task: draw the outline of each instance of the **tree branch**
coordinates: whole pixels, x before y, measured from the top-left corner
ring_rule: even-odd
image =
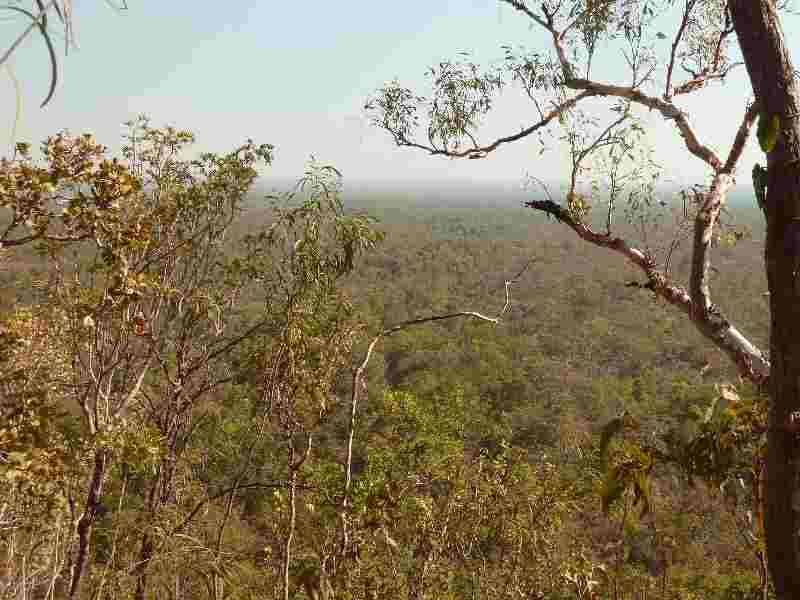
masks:
[[[457,152],[417,143],[406,138],[403,132],[398,132],[385,123],[383,125],[393,136],[397,145],[422,149],[433,155],[442,155],[455,158],[482,158],[503,144],[519,140],[544,127],[560,114],[576,105],[581,100],[588,97],[613,97],[627,100],[659,112],[667,119],[674,121],[690,153],[694,155],[710,166],[715,174],[723,168],[723,163],[712,149],[700,143],[685,114],[669,100],[647,95],[634,86],[621,86],[597,82],[592,80],[574,77],[575,69],[568,59],[564,45],[564,32],[559,32],[555,27],[552,15],[543,10],[545,18],[535,13],[522,0],[500,0],[526,15],[551,34],[563,75],[563,87],[581,92],[576,96],[562,103],[536,123],[515,135],[500,138],[488,146],[473,148]],[[686,84],[695,87],[713,76],[712,74],[702,74],[702,82],[693,81]]]
[[[665,86],[664,99],[668,100],[673,96],[670,92],[673,71],[677,54],[677,50],[683,37],[685,30],[688,25],[691,13],[696,3],[696,0],[686,0],[682,20],[671,47],[670,60],[668,66]]]
[[[713,150],[700,143],[688,121],[686,115],[672,103],[656,97],[649,96],[634,88],[600,83],[585,79],[573,78],[565,82],[566,87],[577,90],[592,91],[595,96],[617,97],[629,100],[658,111],[667,119],[674,121],[689,151],[709,165],[716,173],[723,168],[722,162]]]
[[[700,332],[733,359],[744,377],[759,384],[765,383],[769,375],[770,365],[763,352],[759,349],[721,315],[716,307],[711,305],[707,308],[694,309],[692,296],[683,287],[673,284],[664,273],[656,268],[655,261],[644,252],[633,246],[620,237],[595,232],[585,224],[575,220],[567,210],[551,200],[527,201],[526,206],[549,214],[575,231],[579,237],[597,246],[609,249],[621,254],[644,272],[648,280],[646,287],[687,314]],[[730,177],[723,174],[722,178]]]
[[[611,132],[628,119],[629,115],[626,109],[621,116],[606,127],[589,146],[580,150],[577,154],[573,153],[573,165],[570,184],[570,193],[575,193],[577,181],[577,176],[580,170],[582,161],[599,147],[614,143],[614,139]]]
[[[215,494],[209,496],[198,502],[190,513],[177,525],[171,530],[170,535],[179,533],[188,526],[200,510],[207,504],[238,490],[259,488],[257,489],[279,489],[288,487],[288,482],[272,482],[268,483],[258,482],[242,484],[241,483],[225,489]],[[306,489],[311,489],[305,486],[297,486]]]
[[[753,125],[759,111],[759,107],[758,102],[754,101],[748,107],[736,135],[726,162],[721,171],[722,173],[733,174],[736,166],[741,156],[747,141]]]
[[[526,6],[524,2],[520,0],[500,0],[526,15],[535,22],[547,29],[551,29],[548,23]]]
[[[386,328],[373,337],[368,347],[363,360],[353,373],[350,404],[350,420],[348,428],[348,438],[345,479],[345,486],[340,517],[342,525],[342,546],[345,550],[348,546],[347,518],[345,513],[349,505],[349,496],[352,480],[353,445],[358,404],[361,391],[367,389],[364,375],[376,347],[382,339],[410,327],[445,320],[464,317],[477,319],[494,324],[499,324],[511,305],[510,288],[527,270],[535,260],[531,258],[515,276],[505,282],[505,303],[496,317],[490,317],[474,311],[465,311],[408,320]]]
[[[617,97],[627,99],[649,108],[657,110],[666,118],[674,121],[690,152],[711,166],[715,173],[723,167],[721,161],[711,149],[700,143],[691,127],[685,114],[667,99],[661,99],[646,95],[634,87],[626,87],[611,85],[574,77],[575,70],[568,58],[563,44],[564,32],[560,32],[555,28],[552,16],[548,15],[546,21],[534,13],[521,0],[501,0],[524,13],[548,31],[552,36],[555,49],[562,67],[565,87],[576,90],[593,91],[595,96]],[[679,39],[683,34],[684,24],[674,44],[671,66],[673,68],[674,56]],[[691,9],[687,4],[687,15]]]
[[[432,155],[440,155],[455,158],[481,159],[504,144],[517,141],[530,135],[547,125],[561,114],[571,109],[582,100],[597,95],[592,90],[586,90],[558,105],[540,120],[516,134],[499,138],[489,145],[470,148],[462,151],[455,151],[444,149],[439,149],[432,146],[409,141],[403,137],[394,136],[399,146],[409,147],[424,150]]]
[[[691,79],[678,86],[673,92],[673,96],[682,94],[686,94],[702,87],[708,82],[717,79],[724,79],[730,71],[737,67],[741,66],[745,63],[738,62],[730,65],[726,68],[720,71],[704,72],[697,74]]]

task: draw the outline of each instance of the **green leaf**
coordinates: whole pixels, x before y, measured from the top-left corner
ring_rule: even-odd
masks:
[[[770,116],[766,113],[760,113],[757,131],[757,135],[762,152],[768,153],[773,150],[777,142],[780,131],[780,119],[778,115],[774,115]]]
[[[766,192],[768,180],[768,171],[758,163],[754,165],[752,172],[752,181],[758,205],[764,211],[766,204]]]

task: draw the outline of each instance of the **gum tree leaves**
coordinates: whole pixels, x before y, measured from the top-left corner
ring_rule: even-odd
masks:
[[[778,139],[780,131],[780,118],[777,114],[769,115],[766,113],[760,113],[757,129],[757,136],[760,147],[764,153],[769,153],[774,149]]]

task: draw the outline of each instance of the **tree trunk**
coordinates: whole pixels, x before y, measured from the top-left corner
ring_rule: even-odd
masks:
[[[152,482],[147,501],[147,514],[151,522],[155,522],[159,509],[175,501],[174,481],[175,471],[175,466],[177,462],[176,443],[177,431],[172,431],[169,448],[169,455],[164,458],[156,476]],[[139,557],[134,570],[137,580],[134,596],[134,600],[146,600],[147,594],[149,565],[154,555],[156,547],[150,530],[146,528],[143,533]]]
[[[134,596],[135,600],[145,600],[147,593],[147,572],[150,560],[152,559],[154,550],[154,544],[149,532],[147,530],[143,536],[139,559],[135,569],[137,580],[135,592]]]
[[[78,598],[80,585],[88,564],[90,555],[91,538],[94,526],[101,503],[105,478],[108,466],[108,453],[103,450],[98,450],[94,458],[94,468],[83,513],[77,524],[78,550],[72,569],[69,593],[69,598]]]
[[[770,339],[771,372],[769,381],[770,409],[765,489],[765,531],[769,567],[778,598],[784,600],[800,598],[800,438],[790,431],[800,408],[800,286],[796,277],[800,259],[800,134],[797,115],[800,104],[792,64],[774,4],[771,0],[729,0],[728,4],[755,95],[762,113],[780,118],[780,132],[776,146],[767,156],[768,182],[765,212],[767,227],[765,258],[770,297],[771,322]]]

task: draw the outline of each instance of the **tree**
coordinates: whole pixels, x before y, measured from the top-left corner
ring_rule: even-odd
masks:
[[[555,218],[591,244],[617,252],[643,272],[647,282],[639,284],[687,314],[699,331],[736,363],[742,376],[767,391],[770,399],[765,488],[765,528],[769,568],[779,599],[800,598],[800,511],[793,499],[800,491],[800,452],[795,439],[800,407],[800,289],[794,280],[800,263],[800,175],[795,164],[800,160],[799,98],[793,67],[779,22],[780,7],[771,0],[687,0],[681,1],[617,0],[499,0],[548,36],[552,43],[549,53],[505,46],[502,66],[484,71],[467,57],[441,63],[429,71],[433,91],[425,97],[392,81],[366,103],[375,125],[387,131],[397,145],[453,158],[483,159],[503,146],[561,126],[572,158],[570,183],[562,201],[557,202],[545,185],[546,198],[527,202],[527,206]],[[711,248],[725,231],[719,217],[734,180],[735,169],[757,118],[759,144],[767,156],[767,167],[754,169],[753,181],[767,221],[766,264],[770,295],[771,327],[769,355],[759,350],[711,301],[709,279]],[[710,172],[708,185],[692,190],[686,213],[693,221],[691,272],[686,285],[679,285],[669,271],[669,259],[678,242],[676,237],[665,256],[618,233],[617,214],[622,203],[642,220],[654,210],[658,168],[644,148],[643,131],[636,114],[645,109],[656,111],[673,123],[687,151],[706,164]],[[756,97],[748,106],[742,97],[743,116],[726,157],[703,144],[675,98],[704,89],[710,82],[723,79],[737,64],[732,58],[735,33]],[[516,83],[531,101],[539,117],[519,132],[480,144],[476,133],[481,120],[491,111],[497,91]],[[622,51],[630,78],[626,85],[592,79],[593,59],[604,47]],[[592,102],[602,101],[613,113],[605,122],[584,110]],[[604,231],[598,230],[592,210],[604,205]],[[667,51],[658,54],[656,40],[672,40]],[[670,22],[674,33],[668,37],[658,29]],[[594,186],[585,185],[588,174],[594,174]],[[686,74],[679,82],[678,67]]]
[[[257,174],[257,162],[272,162],[272,146],[248,143],[224,156],[207,153],[192,161],[180,160],[180,151],[194,139],[190,133],[172,128],[153,129],[144,118],[130,123],[130,145],[123,150],[128,163],[105,157],[105,149],[88,136],[53,136],[44,145],[44,166],[39,166],[23,148],[16,159],[0,163],[3,205],[11,214],[2,236],[4,246],[36,245],[47,258],[47,276],[34,309],[10,315],[3,327],[0,380],[4,393],[2,411],[11,426],[0,431],[22,467],[3,465],[17,479],[42,479],[49,469],[69,492],[69,504],[75,524],[75,539],[67,567],[68,597],[78,597],[90,561],[96,523],[105,510],[106,485],[112,468],[148,454],[154,477],[144,477],[150,514],[160,508],[174,492],[175,469],[191,430],[194,405],[231,380],[227,353],[265,328],[265,319],[230,325],[246,277],[234,277],[226,267],[221,245]],[[66,410],[79,415],[66,468],[53,422]],[[145,573],[153,548],[150,531],[141,534],[141,560],[136,570],[140,587],[144,587]],[[46,344],[31,345],[37,333],[47,327]],[[31,352],[39,355],[33,362],[49,369],[30,369]],[[19,451],[12,444],[20,437]]]

